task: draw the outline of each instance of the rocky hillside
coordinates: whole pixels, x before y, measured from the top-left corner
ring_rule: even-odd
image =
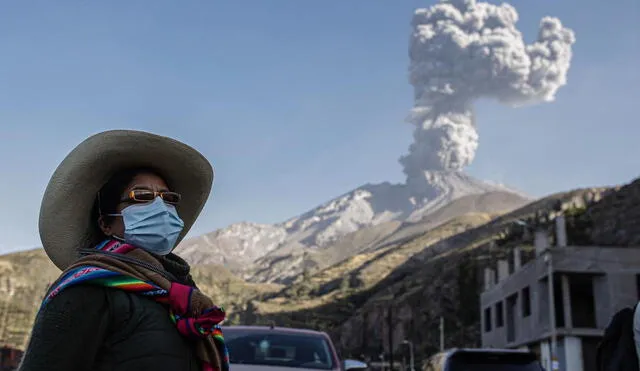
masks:
[[[267,282],[291,283],[298,275],[307,276],[349,258],[354,254],[397,245],[398,241],[440,224],[450,217],[473,211],[482,213],[514,208],[527,202],[527,198],[500,186],[477,181],[461,173],[433,173],[424,180],[431,183],[431,198],[416,200],[405,186],[389,184],[367,185],[320,206],[309,212],[278,225],[263,225],[242,223],[184,242],[177,251],[191,260],[194,276],[202,290],[224,305],[230,314],[229,319],[231,323],[239,321],[239,314],[252,311],[249,299],[260,300],[281,290],[283,286]],[[47,285],[58,277],[59,271],[47,258],[41,249],[0,256],[0,342],[13,347],[22,348],[26,343],[29,330]],[[242,272],[244,277],[235,276],[231,271]],[[260,262],[247,269],[247,262]],[[248,278],[261,283],[248,283],[243,278]],[[427,220],[419,217],[433,213]],[[436,207],[447,203],[445,208]]]
[[[56,279],[60,271],[50,262],[43,250],[40,249],[0,256],[0,343],[21,349],[26,345],[31,325],[47,287],[50,283]]]
[[[396,220],[373,225],[348,234],[337,241],[319,249],[302,249],[291,246],[287,247],[283,246],[276,250],[255,261],[250,268],[244,271],[246,278],[256,282],[275,282],[287,284],[292,282],[304,273],[312,274],[359,253],[385,247],[390,247],[419,235],[455,217],[471,213],[494,215],[513,210],[529,202],[521,196],[510,192],[495,191],[482,194],[474,194],[461,197],[417,220],[401,222]]]
[[[181,243],[175,252],[193,264],[216,264],[223,265],[229,269],[236,272],[242,271],[246,266],[277,248],[284,242],[287,236],[286,230],[280,226],[244,222],[235,224],[198,237],[191,238]]]
[[[26,345],[32,324],[44,294],[48,285],[56,279],[60,273],[59,269],[52,264],[42,249],[33,250],[0,256],[0,345],[6,345],[22,350]],[[248,298],[256,298],[283,289],[279,285],[247,283],[232,274],[224,267],[212,264],[193,267],[192,273],[200,288],[218,303],[222,303],[230,314],[229,318],[230,322],[237,321],[238,312],[245,309]]]
[[[481,273],[486,266],[507,253],[511,242],[522,238],[522,228],[513,222],[521,219],[548,223],[561,211],[568,215],[569,237],[571,243],[601,243],[609,241],[624,245],[637,245],[637,231],[640,224],[640,180],[626,186],[613,189],[584,189],[553,195],[505,213],[496,211],[495,205],[504,201],[505,209],[512,203],[504,192],[488,193],[482,196],[462,197],[424,218],[409,222],[389,221],[350,234],[338,242],[302,257],[303,267],[301,274],[286,285],[247,283],[218,264],[202,264],[194,266],[194,276],[204,291],[229,310],[231,323],[266,323],[273,320],[282,325],[311,327],[330,331],[345,355],[378,354],[381,348],[388,348],[388,314],[391,309],[395,348],[399,349],[401,340],[410,337],[418,347],[417,356],[431,353],[438,342],[436,321],[441,315],[445,316],[447,339],[456,345],[477,345],[479,337],[478,303]],[[48,260],[41,249],[0,256],[0,342],[19,348],[25,345],[31,324],[46,285],[58,275],[58,271]],[[343,255],[342,251],[353,251],[347,255]]]
[[[461,172],[447,171],[434,171],[425,173],[420,189],[402,184],[368,184],[338,197],[296,217],[275,225],[264,225],[252,223],[238,223],[212,233],[186,240],[176,249],[177,253],[193,264],[221,263],[249,281],[286,283],[308,266],[313,268],[316,258],[304,259],[304,255],[313,256],[313,250],[325,249],[341,243],[345,237],[355,232],[368,228],[390,223],[379,229],[388,231],[395,222],[417,222],[459,198],[472,195],[477,196],[489,192],[503,195],[501,201],[495,204],[469,201],[458,212],[451,208],[449,217],[472,211],[483,212],[490,208],[494,211],[517,208],[530,201],[527,197],[505,187],[475,179]],[[289,272],[273,275],[268,272],[284,269]],[[439,217],[437,221],[442,222],[447,218]],[[343,255],[348,256],[353,252],[347,251]]]
[[[640,246],[640,178],[625,186],[616,188],[615,191],[605,195],[601,201],[591,207],[582,214],[577,217],[577,223],[581,223],[589,226],[588,235],[590,239],[589,243],[600,245],[627,245]]]
[[[243,321],[258,323],[272,321],[287,325],[309,325],[329,331],[336,339],[346,354],[377,356],[381,349],[388,349],[388,314],[390,309],[395,349],[400,349],[402,339],[409,338],[416,344],[418,357],[436,351],[438,343],[437,320],[444,315],[448,342],[457,346],[477,346],[479,342],[479,296],[483,268],[508,253],[510,239],[521,240],[523,231],[514,221],[524,219],[548,222],[562,209],[569,218],[569,228],[586,225],[579,220],[587,215],[593,220],[601,220],[607,215],[618,213],[633,215],[639,210],[635,195],[640,187],[640,181],[616,191],[603,188],[578,190],[550,196],[493,219],[488,214],[470,214],[455,218],[429,231],[371,251],[364,252],[315,274],[309,275],[278,293],[262,300],[253,300],[247,311],[241,317]],[[627,223],[626,236],[632,236],[638,225]],[[586,233],[595,237],[601,235],[600,228],[592,228]],[[632,244],[633,238],[621,239],[617,243]],[[583,238],[580,233],[570,230],[568,235]],[[618,220],[627,220],[624,215]]]

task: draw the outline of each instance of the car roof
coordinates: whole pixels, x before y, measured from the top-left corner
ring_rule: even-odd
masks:
[[[433,355],[429,358],[440,356],[444,356],[448,358],[454,354],[459,352],[472,353],[486,353],[517,354],[532,354],[532,352],[528,350],[518,349],[491,348],[451,348]]]
[[[250,331],[271,332],[294,334],[307,334],[312,335],[329,336],[324,332],[307,329],[294,328],[271,326],[256,326],[234,325],[228,326],[222,326],[223,333],[229,330],[233,331],[235,329],[243,331]]]
[[[454,351],[460,352],[458,351],[469,352],[473,352],[498,353],[512,353],[516,354],[523,353],[531,353],[530,351],[521,349],[512,349],[492,348],[455,348],[450,350],[453,352]]]
[[[537,358],[534,353],[528,350],[522,349],[487,348],[451,348],[432,355],[427,358],[423,361],[423,365],[438,365],[442,367],[454,357],[458,355],[470,354],[490,356],[511,355],[529,358],[533,357]]]

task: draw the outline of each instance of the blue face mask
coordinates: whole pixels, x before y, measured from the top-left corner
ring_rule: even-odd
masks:
[[[124,242],[135,246],[157,255],[166,255],[170,253],[175,246],[177,240],[184,227],[184,223],[178,215],[174,206],[166,203],[158,196],[153,202],[142,204],[135,204],[127,207],[122,210],[121,214],[107,214],[110,216],[122,216],[125,228],[124,237]]]

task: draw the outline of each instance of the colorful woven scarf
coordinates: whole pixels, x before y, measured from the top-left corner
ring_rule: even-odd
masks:
[[[196,340],[196,353],[203,366],[202,371],[229,371],[229,356],[220,325],[225,318],[225,310],[212,304],[211,300],[194,287],[171,281],[157,271],[165,271],[161,263],[150,254],[133,246],[113,240],[106,240],[95,248],[108,253],[121,254],[143,263],[143,266],[130,263],[109,255],[93,254],[80,259],[65,270],[57,281],[52,284],[42,304],[41,308],[45,305],[64,289],[79,284],[91,284],[118,289],[146,296],[169,307],[169,315],[181,335]],[[151,265],[154,269],[145,269],[144,264]]]

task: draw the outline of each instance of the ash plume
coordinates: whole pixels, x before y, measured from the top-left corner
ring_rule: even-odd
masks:
[[[416,10],[413,17],[409,53],[410,58],[409,79],[414,88],[414,106],[407,121],[415,126],[412,143],[407,154],[400,159],[408,183],[424,184],[425,173],[432,171],[459,171],[473,161],[478,144],[478,135],[474,119],[473,104],[477,98],[491,98],[512,107],[553,101],[557,90],[566,84],[566,76],[570,65],[575,37],[573,31],[564,27],[558,18],[545,17],[541,20],[536,42],[527,45],[517,28],[518,14],[514,7],[508,4],[495,5],[471,0],[443,0],[434,6]]]

